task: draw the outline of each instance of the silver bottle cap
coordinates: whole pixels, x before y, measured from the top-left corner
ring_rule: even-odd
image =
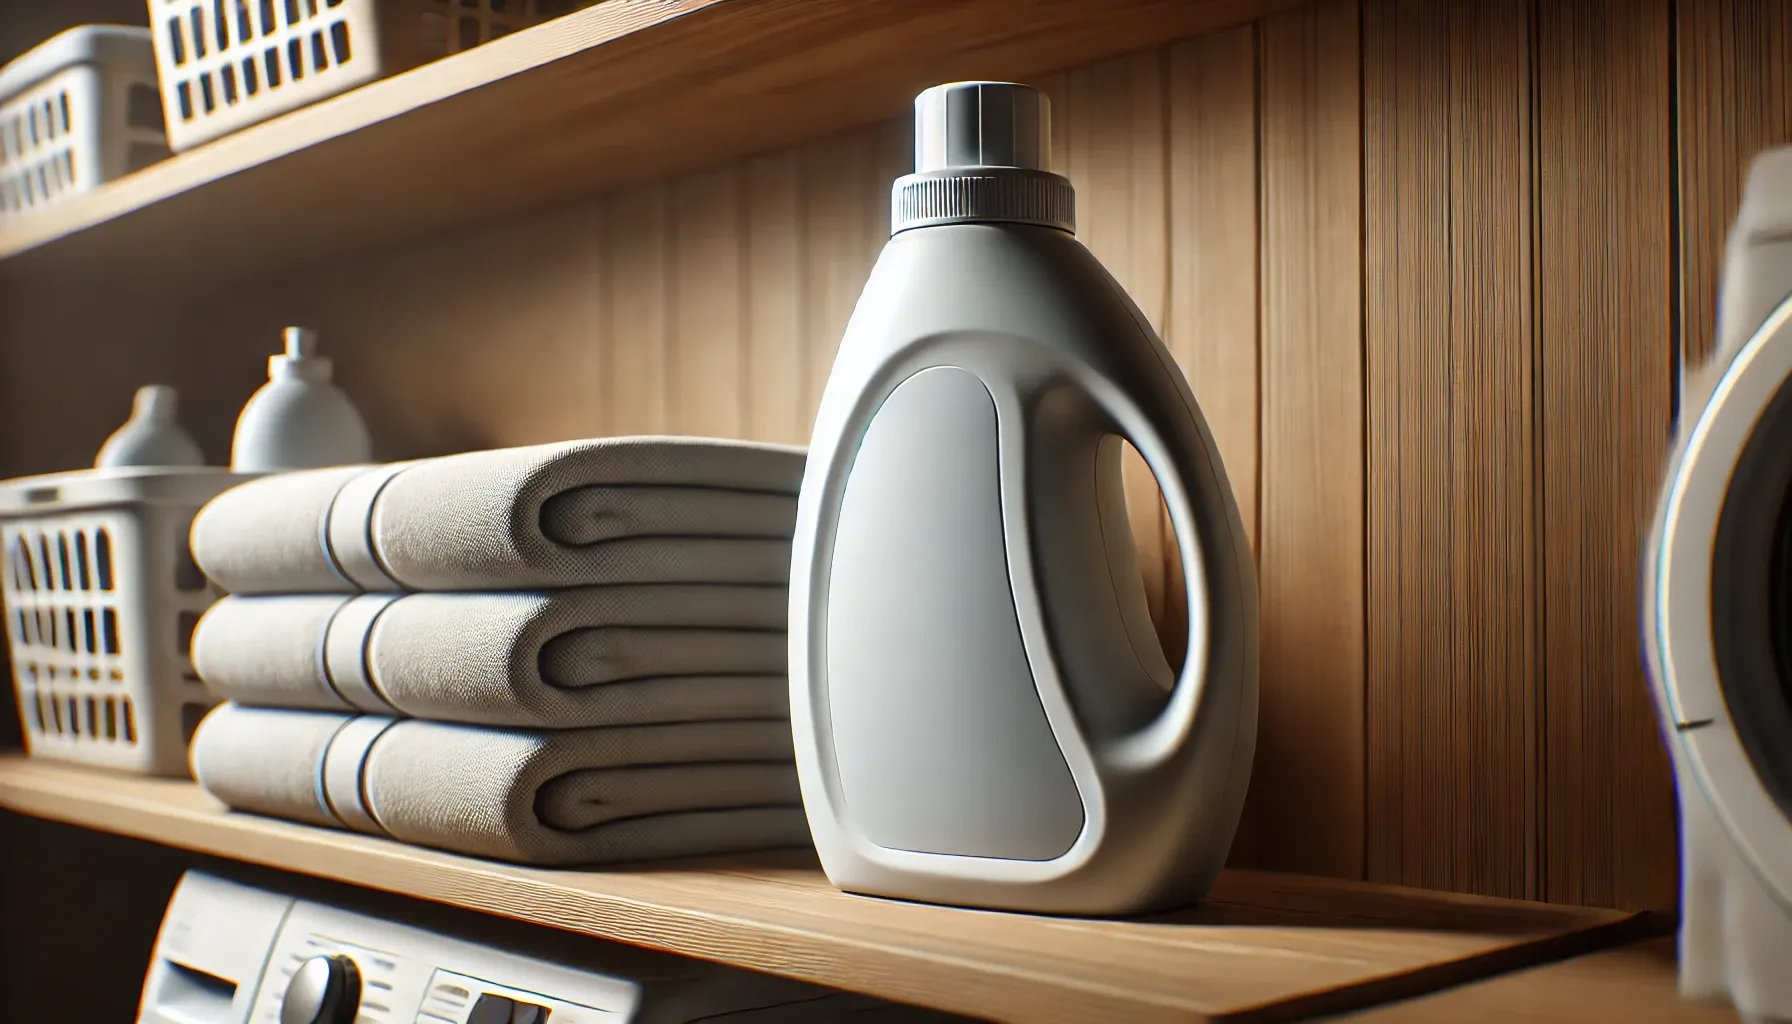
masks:
[[[916,147],[916,173],[973,167],[1009,167],[1050,171],[1050,99],[1033,88],[1013,83],[964,82],[936,86],[921,93],[915,101]]]
[[[936,86],[921,93],[915,100],[915,173],[899,178],[892,191],[892,234],[912,228],[948,224],[1007,222],[1049,227],[1074,233],[1075,196],[1069,181],[1050,171],[1050,107],[1048,97],[1028,86],[1003,82],[961,82]]]

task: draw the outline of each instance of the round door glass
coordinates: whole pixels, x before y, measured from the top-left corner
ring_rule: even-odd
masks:
[[[1792,818],[1792,382],[1783,382],[1753,428],[1732,473],[1719,518],[1712,565],[1711,628],[1720,689],[1742,745],[1767,790],[1786,815]]]

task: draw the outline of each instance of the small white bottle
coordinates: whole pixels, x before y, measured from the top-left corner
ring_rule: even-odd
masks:
[[[132,467],[180,467],[203,466],[206,462],[197,444],[178,422],[178,391],[166,385],[145,385],[136,391],[130,418],[106,440],[97,454],[95,467],[101,469]]]
[[[289,327],[284,331],[285,353],[269,358],[269,381],[252,396],[239,417],[232,445],[231,470],[240,473],[265,473],[363,463],[372,461],[370,436],[356,405],[332,382],[333,362],[317,353],[317,332],[305,328]]]

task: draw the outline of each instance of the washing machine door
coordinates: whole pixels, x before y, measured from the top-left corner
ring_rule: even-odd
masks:
[[[1685,409],[1644,572],[1645,656],[1680,768],[1702,789],[1737,847],[1781,902],[1792,908],[1792,306],[1784,301],[1726,365],[1712,368],[1716,376],[1702,407]]]

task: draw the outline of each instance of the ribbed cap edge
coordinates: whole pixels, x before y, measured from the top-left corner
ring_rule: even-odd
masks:
[[[1075,233],[1075,192],[1069,180],[1050,172],[1013,168],[986,167],[956,169],[899,177],[892,189],[892,234],[911,228],[951,223],[1002,222],[1034,224]]]

